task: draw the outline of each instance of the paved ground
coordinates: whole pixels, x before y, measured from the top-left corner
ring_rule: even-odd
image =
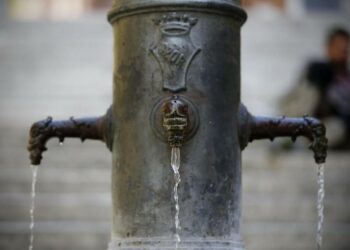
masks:
[[[0,250],[25,249],[28,243],[29,197],[31,176],[26,148],[28,128],[32,122],[50,115],[60,119],[71,115],[82,116],[103,114],[111,102],[112,60],[112,32],[101,12],[76,22],[58,23],[0,23],[0,223]],[[36,219],[37,223],[35,249],[86,250],[106,249],[109,238],[111,202],[109,193],[111,157],[103,144],[94,141],[82,145],[77,141],[67,141],[64,147],[59,147],[57,141],[51,141],[39,174]],[[309,151],[282,152],[270,149],[269,142],[260,142],[251,147],[244,153],[243,193],[243,234],[249,250],[314,249],[316,186],[316,169]],[[262,17],[253,13],[243,35],[243,99],[254,113],[274,113],[276,97],[287,89],[304,58],[320,51],[320,37],[325,28],[334,18],[311,19],[304,23],[287,21],[283,19],[273,20]],[[331,152],[325,179],[327,191],[325,250],[350,250],[350,183],[350,154]]]

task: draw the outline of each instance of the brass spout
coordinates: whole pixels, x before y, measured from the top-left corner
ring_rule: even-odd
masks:
[[[326,161],[328,146],[328,141],[326,137],[326,129],[324,125],[317,119],[306,116],[302,118],[293,118],[281,117],[277,118],[261,117],[253,117],[249,141],[251,142],[255,140],[264,139],[268,139],[273,140],[277,137],[291,137],[294,143],[298,136],[303,136],[307,138],[311,141],[310,149],[313,150],[314,154],[315,161],[319,164],[323,163]]]
[[[47,151],[46,144],[51,138],[58,138],[61,144],[67,138],[79,138],[83,142],[86,140],[99,140],[104,142],[111,146],[110,142],[109,131],[111,127],[110,125],[111,119],[111,113],[110,109],[105,116],[93,118],[74,119],[73,117],[68,120],[54,121],[51,117],[33,124],[30,130],[30,136],[29,143],[27,148],[30,154],[31,165],[40,165],[43,158],[43,152]]]
[[[163,104],[162,115],[162,124],[167,136],[167,141],[171,147],[175,148],[180,148],[184,143],[186,138],[185,138],[187,131],[189,127],[189,118],[188,105],[183,102],[176,96],[171,99]]]

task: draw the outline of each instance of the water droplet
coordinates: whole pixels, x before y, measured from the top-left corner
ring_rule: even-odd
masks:
[[[59,142],[59,146],[61,147],[65,144],[63,142]]]

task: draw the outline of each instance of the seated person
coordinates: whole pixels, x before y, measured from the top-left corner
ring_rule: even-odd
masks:
[[[345,29],[339,28],[335,28],[329,32],[326,44],[326,52],[327,58],[322,61],[313,61],[308,65],[297,86],[282,100],[281,105],[282,112],[287,115],[298,116],[308,114],[324,121],[328,130],[328,136],[330,140],[330,146],[335,149],[350,149],[350,72],[348,63],[349,51],[349,34]]]

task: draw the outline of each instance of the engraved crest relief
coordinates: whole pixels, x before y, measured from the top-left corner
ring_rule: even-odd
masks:
[[[151,46],[150,50],[158,62],[162,72],[163,78],[163,88],[175,92],[181,91],[186,89],[186,76],[190,65],[196,55],[201,50],[192,43],[190,36],[191,29],[196,24],[198,20],[185,14],[184,16],[176,13],[162,16],[161,18],[157,18],[154,22],[160,29],[160,38],[158,42]]]

